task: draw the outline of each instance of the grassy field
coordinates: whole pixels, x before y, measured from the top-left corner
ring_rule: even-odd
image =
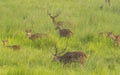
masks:
[[[99,37],[98,34],[100,32],[112,31],[116,34],[120,34],[120,0],[112,0],[112,5],[110,8],[106,3],[105,5],[104,0],[73,0],[75,1],[69,0],[17,0],[0,0],[0,39],[1,41],[5,39],[9,41],[8,45],[12,45],[14,44],[21,45],[22,49],[19,51],[15,51],[11,49],[3,47],[2,42],[0,44],[0,75],[120,75],[120,47],[118,47],[114,45],[114,41],[108,38],[104,37]],[[78,66],[80,65],[76,63],[75,62],[72,69],[70,69],[69,65],[66,65],[63,69],[60,62],[51,62],[53,58],[52,52],[54,52],[54,45],[56,42],[59,49],[60,50],[61,50],[65,47],[67,39],[63,38],[59,38],[58,32],[59,31],[55,30],[55,27],[50,18],[47,14],[47,10],[53,14],[56,14],[57,12],[61,12],[61,15],[56,19],[59,21],[67,21],[74,22],[75,25],[72,27],[68,26],[64,26],[64,28],[68,28],[72,30],[74,34],[71,39],[69,39],[67,51],[82,51],[86,53],[87,57],[86,61],[85,62],[82,66]],[[27,29],[32,29],[33,33],[40,32],[49,34],[49,38],[42,38],[37,40],[33,42],[29,39],[27,37],[25,31]],[[99,9],[102,4],[104,7],[103,9]]]

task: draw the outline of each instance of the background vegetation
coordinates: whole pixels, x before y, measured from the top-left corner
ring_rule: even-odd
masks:
[[[63,0],[12,0],[0,0],[0,40],[6,39],[9,41],[8,45],[12,45],[14,44],[21,45],[22,47],[21,51],[14,51],[11,49],[2,47],[2,41],[0,44],[0,75],[81,75],[120,75],[120,47],[116,47],[111,39],[104,37],[105,36],[99,37],[98,34],[100,32],[112,31],[116,34],[120,34],[120,0],[112,0],[112,5],[110,8],[106,3],[105,5],[104,0]],[[68,67],[70,66],[68,64],[64,69],[61,67],[61,63],[57,62],[51,62],[53,57],[52,53],[50,52],[54,52],[54,45],[56,42],[59,49],[60,50],[61,50],[65,47],[67,39],[63,38],[59,38],[58,32],[53,24],[50,18],[47,14],[47,10],[53,14],[53,15],[57,13],[58,12],[62,12],[60,16],[56,19],[59,21],[68,21],[72,22],[76,25],[71,27],[69,26],[64,26],[64,28],[68,28],[72,30],[74,34],[72,38],[70,40],[69,38],[68,48],[66,52],[69,51],[82,51],[86,53],[87,55],[87,59],[84,64],[85,65],[79,66],[79,64],[74,63],[72,70]],[[47,33],[49,34],[49,38],[43,38],[33,42],[26,37],[25,29],[32,29],[34,33],[38,32]],[[103,9],[99,9],[101,5],[104,5]]]

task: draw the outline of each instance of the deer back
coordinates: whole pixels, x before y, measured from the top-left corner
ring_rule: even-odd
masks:
[[[83,63],[85,58],[87,57],[85,53],[81,52],[69,52],[65,53],[65,54],[61,56],[60,61],[66,63],[78,62]]]
[[[71,33],[73,32],[68,29],[62,29],[60,30],[59,31],[60,36],[65,37],[71,37],[73,33]]]

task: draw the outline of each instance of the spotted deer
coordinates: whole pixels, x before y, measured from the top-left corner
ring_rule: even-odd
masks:
[[[79,64],[83,64],[85,60],[87,57],[85,53],[80,51],[68,52],[64,53],[67,48],[67,44],[66,46],[62,51],[58,53],[58,49],[55,44],[55,54],[53,54],[54,56],[52,61],[56,62],[57,61],[61,62],[62,64],[63,62],[63,68],[66,64],[70,64],[72,68],[72,63],[74,62],[78,62]],[[62,55],[60,54],[65,53]]]
[[[120,35],[114,35],[114,33],[113,32],[109,32],[108,34],[108,38],[109,37],[114,40],[117,45],[120,46]]]
[[[21,46],[19,45],[14,45],[8,46],[7,44],[8,40],[2,40],[4,48],[5,47],[6,47],[10,48],[14,50],[20,50],[21,48]]]
[[[57,26],[56,29],[60,31],[59,32],[60,37],[65,37],[70,38],[73,34],[71,30],[69,29],[61,29],[61,26]]]
[[[26,30],[27,37],[31,40],[33,41],[39,38],[44,38],[48,36],[47,34],[43,33],[36,33],[32,34],[32,30],[31,29],[27,29],[29,30]]]

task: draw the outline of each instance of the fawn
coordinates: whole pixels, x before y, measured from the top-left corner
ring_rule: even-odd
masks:
[[[33,41],[39,38],[45,37],[49,36],[47,34],[43,33],[38,33],[32,34],[32,30],[30,29],[28,30],[26,30],[27,36],[29,39]]]
[[[59,33],[60,37],[65,37],[70,38],[72,35],[73,34],[71,30],[69,29],[61,29],[61,26],[58,26],[55,28],[59,30]]]
[[[10,48],[14,50],[20,50],[21,48],[22,47],[18,45],[14,45],[8,46],[6,45],[8,41],[9,40],[2,40],[4,48],[5,47],[6,47]]]
[[[55,52],[54,57],[52,61],[58,61],[62,63],[63,63],[63,68],[66,64],[70,64],[72,68],[72,63],[74,62],[78,62],[79,64],[83,64],[86,58],[87,58],[86,54],[80,51],[68,52],[64,53],[67,48],[67,44],[66,46],[62,51],[58,53],[58,48],[56,46],[55,44]],[[65,53],[62,55],[60,54]]]
[[[120,35],[114,35],[114,33],[112,32],[106,33],[108,34],[108,38],[109,37],[115,41],[118,46],[120,45]]]

